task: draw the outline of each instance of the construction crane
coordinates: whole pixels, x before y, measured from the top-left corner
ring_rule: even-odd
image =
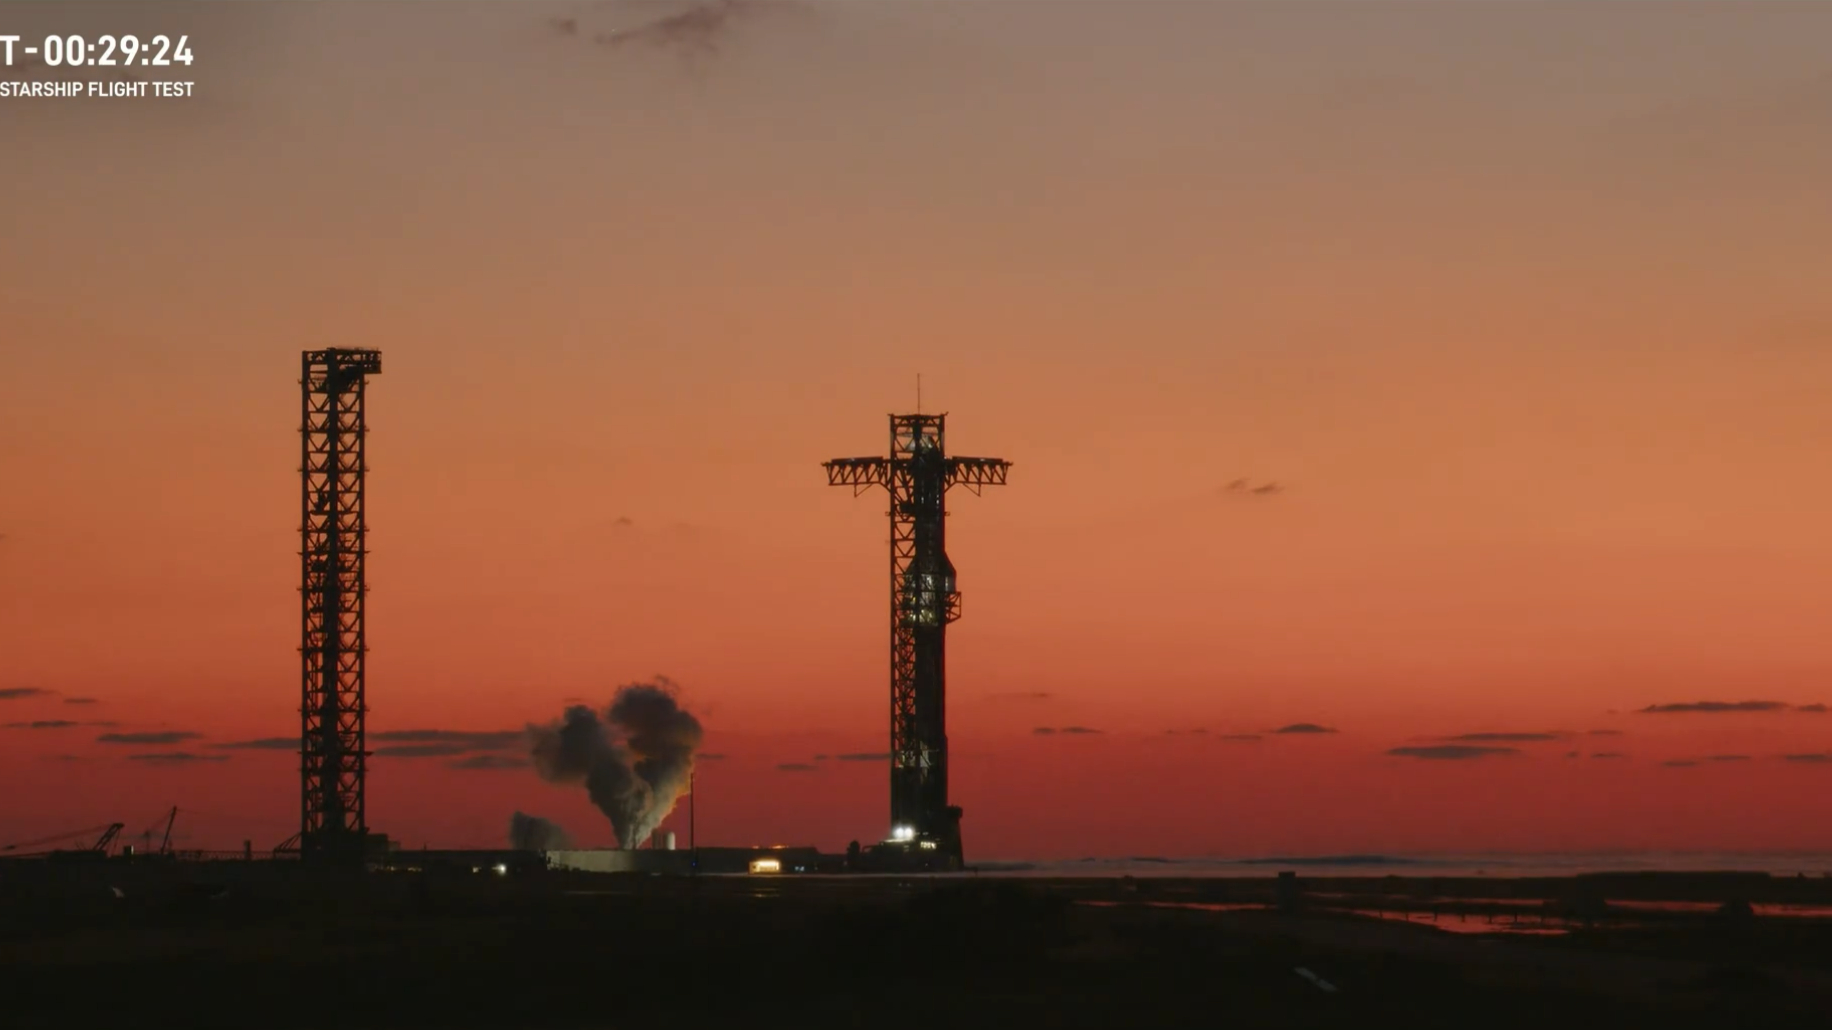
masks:
[[[0,852],[15,853],[14,857],[38,856],[53,857],[105,857],[117,835],[124,829],[124,824],[117,822],[104,827],[92,827],[29,841],[6,845]],[[100,831],[101,836],[90,847],[82,849],[54,849],[47,851],[31,851],[36,847],[85,836]]]

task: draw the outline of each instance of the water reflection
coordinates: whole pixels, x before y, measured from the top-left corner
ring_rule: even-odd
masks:
[[[1307,908],[1312,912],[1415,924],[1457,934],[1498,934],[1528,936],[1564,936],[1576,930],[1605,925],[1614,928],[1643,928],[1660,925],[1660,916],[1716,917],[1725,911],[1722,904],[1693,902],[1610,901],[1587,916],[1569,914],[1544,905],[1536,907],[1516,899],[1423,899],[1420,907],[1383,908],[1349,904],[1330,904],[1327,899],[1309,896]],[[1085,900],[1078,903],[1098,907],[1131,906],[1213,912],[1276,911],[1276,905],[1261,903],[1202,903],[1198,902]],[[1832,906],[1816,905],[1757,904],[1749,907],[1754,916],[1773,919],[1832,921]]]

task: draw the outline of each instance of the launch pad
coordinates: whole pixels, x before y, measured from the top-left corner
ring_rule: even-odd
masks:
[[[999,458],[949,457],[945,448],[945,414],[890,415],[890,456],[834,459],[824,463],[830,485],[852,487],[855,495],[880,485],[890,493],[891,625],[890,834],[870,851],[869,860],[886,867],[954,870],[964,865],[960,807],[949,804],[945,695],[945,638],[947,626],[961,617],[961,596],[956,589],[956,572],[945,551],[946,493],[958,484],[978,493],[985,487],[1005,485],[1011,463]]]

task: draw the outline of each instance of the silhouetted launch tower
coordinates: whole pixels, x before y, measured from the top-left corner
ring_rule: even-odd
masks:
[[[302,797],[301,854],[315,858],[361,858],[368,839],[365,804],[366,747],[364,678],[366,647],[364,616],[366,591],[365,454],[365,378],[381,372],[379,350],[328,349],[303,353],[302,494],[302,734],[301,747]]]
[[[884,486],[890,494],[891,558],[891,841],[940,853],[941,862],[958,867],[963,856],[960,828],[961,809],[948,802],[948,760],[945,714],[945,631],[961,615],[954,568],[945,551],[945,495],[951,487],[962,484],[978,494],[983,487],[1005,485],[1010,462],[998,458],[947,457],[944,444],[945,415],[890,415],[891,456],[837,459],[824,463],[830,485],[852,486],[855,496],[874,486]]]

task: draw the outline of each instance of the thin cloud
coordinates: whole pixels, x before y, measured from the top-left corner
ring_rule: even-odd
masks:
[[[1036,735],[1095,735],[1100,734],[1102,730],[1081,726],[1068,726],[1059,728],[1047,727],[1035,727],[1032,732]]]
[[[489,754],[478,754],[449,763],[450,768],[464,770],[501,770],[525,768],[530,764],[527,760],[508,756]]]
[[[493,731],[472,731],[433,729],[414,729],[371,733],[370,739],[381,742],[404,744],[437,744],[458,747],[468,751],[494,751],[518,747],[526,741],[526,732],[519,730]]]
[[[797,773],[818,771],[818,767],[812,764],[797,762],[789,762],[787,763],[779,763],[776,767],[777,771]]]
[[[1802,754],[1790,754],[1782,756],[1785,761],[1799,763],[1832,763],[1832,754],[1826,753],[1806,753]]]
[[[987,695],[989,699],[1012,700],[1042,700],[1049,699],[1054,696],[1051,692],[1041,691],[1032,691],[1028,692],[1006,692]]]
[[[1693,767],[1699,765],[1698,761],[1686,759],[1674,759],[1665,761],[1661,765],[1668,767]]]
[[[1168,729],[1164,732],[1168,735],[1206,735],[1207,731],[1203,728],[1196,728],[1194,729]]]
[[[1473,742],[1542,742],[1560,739],[1559,735],[1551,733],[1523,732],[1476,732],[1441,738],[1448,741]]]
[[[709,761],[725,760],[726,755],[722,753],[699,753],[695,755],[696,760]]]
[[[99,703],[98,699],[91,697],[69,697],[64,699],[62,703],[69,705],[93,705]]]
[[[1713,713],[1748,712],[1767,712],[1788,710],[1789,706],[1783,702],[1753,700],[1736,702],[1704,701],[1650,705],[1638,711],[1642,714]]]
[[[1623,731],[1615,729],[1595,729],[1587,731],[1587,735],[1592,736],[1623,736]]]
[[[1591,759],[1612,760],[1628,759],[1629,755],[1619,752],[1598,752],[1591,755]]]
[[[1271,732],[1281,735],[1320,734],[1330,734],[1338,732],[1335,728],[1328,727],[1313,723],[1296,723],[1283,726]]]
[[[51,720],[38,720],[27,722],[14,722],[6,724],[6,728],[38,730],[49,729],[58,729],[74,727],[82,724],[71,720],[55,719]]]
[[[834,756],[838,761],[859,762],[888,761],[891,757],[891,753],[845,753]]]
[[[1235,734],[1223,734],[1218,736],[1217,739],[1229,741],[1258,741],[1263,739],[1262,735],[1253,733],[1237,733]]]
[[[1518,749],[1509,747],[1456,745],[1437,745],[1439,746],[1403,747],[1391,749],[1386,753],[1391,756],[1416,758],[1427,760],[1467,760],[1478,759],[1492,756],[1518,754]]]
[[[1736,762],[1749,761],[1751,756],[1739,754],[1710,755],[1708,760],[1714,762]]]
[[[203,734],[186,731],[153,731],[151,732],[105,733],[95,739],[100,743],[142,745],[169,745],[202,738]]]
[[[1223,489],[1224,494],[1246,497],[1270,497],[1283,493],[1286,488],[1276,482],[1268,482],[1258,485],[1253,485],[1249,479],[1241,478],[1229,482]]]
[[[474,749],[463,744],[449,743],[432,743],[385,746],[373,749],[372,754],[377,757],[398,758],[406,759],[452,757],[470,754]]]
[[[1795,707],[1795,711],[1802,713],[1822,714],[1828,711],[1827,705],[1823,703],[1814,703]]]
[[[211,747],[219,749],[276,750],[297,751],[301,745],[300,737],[270,737],[249,740],[225,742],[212,744]]]
[[[214,762],[227,761],[228,755],[207,755],[188,752],[169,752],[167,753],[156,753],[136,754],[128,756],[129,760],[142,762],[176,764],[199,762]]]
[[[29,687],[19,687],[17,688],[0,688],[0,700],[11,700],[50,695],[50,691],[39,688]]]
[[[647,45],[662,48],[676,48],[688,52],[712,53],[717,51],[719,43],[731,32],[733,22],[766,9],[775,9],[792,6],[780,0],[761,2],[757,0],[708,0],[671,15],[651,20],[629,28],[597,33],[592,37],[593,43],[612,48],[633,45]],[[553,23],[554,29],[564,35],[577,34],[576,22],[566,20]]]

